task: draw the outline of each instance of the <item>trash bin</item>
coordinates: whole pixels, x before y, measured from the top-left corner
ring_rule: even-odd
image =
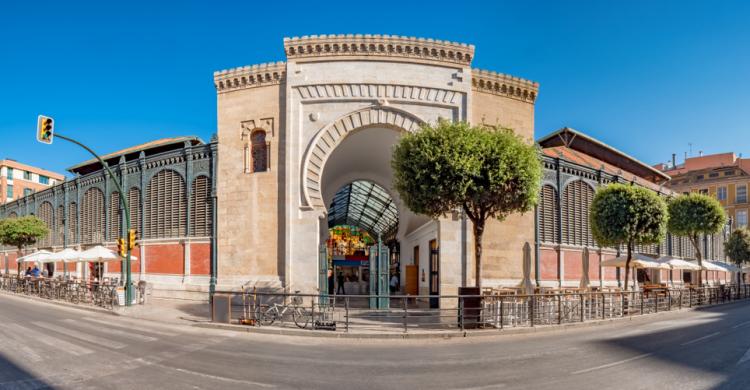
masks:
[[[458,320],[459,326],[465,329],[475,329],[480,327],[480,323],[482,304],[482,299],[480,295],[480,289],[476,287],[459,287],[459,311]]]
[[[232,296],[229,294],[214,294],[212,299],[211,306],[211,310],[212,322],[225,323],[231,323],[231,300]]]

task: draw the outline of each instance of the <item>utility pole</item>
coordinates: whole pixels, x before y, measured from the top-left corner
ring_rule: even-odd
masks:
[[[130,219],[130,212],[126,196],[122,189],[120,181],[113,173],[105,162],[91,149],[85,145],[71,138],[59,134],[54,131],[54,120],[50,117],[40,115],[38,120],[37,133],[37,140],[42,143],[51,144],[55,136],[80,146],[94,156],[109,174],[113,181],[118,191],[122,207],[124,211],[124,216],[126,223],[126,229],[120,238],[127,243],[130,230],[131,230]],[[131,245],[128,244],[124,267],[126,275],[125,288],[125,306],[131,306],[133,295],[132,284],[131,261]]]

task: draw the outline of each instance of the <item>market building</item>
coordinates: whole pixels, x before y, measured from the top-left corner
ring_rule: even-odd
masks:
[[[229,69],[213,74],[217,97],[217,133],[208,144],[195,137],[167,138],[132,147],[105,156],[106,163],[125,183],[133,226],[139,231],[134,278],[151,282],[156,296],[206,297],[213,279],[217,291],[252,287],[309,293],[327,292],[340,285],[348,294],[382,292],[390,274],[398,275],[400,293],[431,295],[430,304],[441,306],[441,297],[455,295],[460,287],[474,284],[472,223],[459,212],[435,220],[409,211],[392,188],[391,151],[400,135],[442,118],[513,129],[530,143],[534,141],[534,113],[539,84],[504,74],[471,68],[476,48],[471,45],[428,39],[381,35],[323,35],[284,39],[286,61]],[[589,275],[594,285],[618,285],[618,272],[600,267],[600,261],[618,255],[616,250],[597,247],[588,224],[588,209],[596,188],[614,181],[644,186],[669,197],[668,175],[580,132],[565,127],[538,140],[543,153],[544,179],[540,202],[535,211],[489,222],[484,237],[483,265],[484,287],[518,286],[522,279],[524,247],[533,248],[532,276],[540,286],[576,286],[581,277],[583,247],[593,253]],[[82,248],[102,244],[112,247],[125,226],[111,179],[93,159],[69,168],[74,178],[0,206],[0,219],[33,214],[45,221],[52,233],[36,245],[41,249]],[[687,240],[670,236],[663,244],[638,249],[654,256],[668,254],[691,258]],[[15,267],[16,249],[3,247],[0,257],[7,272]],[[655,281],[684,280],[684,276],[661,271],[647,277]],[[91,273],[115,277],[121,273],[118,263],[102,269],[91,268]]]

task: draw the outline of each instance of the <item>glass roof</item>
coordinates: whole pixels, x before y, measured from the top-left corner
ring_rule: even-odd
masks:
[[[390,195],[380,186],[372,182],[359,180],[348,184],[340,189],[335,195],[328,212],[328,224],[329,228],[339,225],[350,225],[357,226],[367,231],[375,238],[379,235],[385,240],[394,237],[398,226],[398,214],[397,209]]]

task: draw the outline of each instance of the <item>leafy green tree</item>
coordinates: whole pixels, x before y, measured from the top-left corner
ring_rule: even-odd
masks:
[[[745,263],[750,262],[750,232],[745,228],[739,228],[732,232],[728,240],[724,244],[724,249],[726,254],[729,258],[731,260],[740,267]],[[738,273],[738,284],[741,284],[741,273]]]
[[[718,233],[726,225],[727,218],[723,208],[717,200],[709,196],[697,193],[684,194],[673,198],[669,203],[669,221],[668,228],[671,233],[680,236],[686,236],[694,247],[698,264],[702,266],[701,236]],[[702,272],[698,272],[698,285],[702,286]]]
[[[35,216],[24,216],[26,217],[3,219],[0,223],[0,242],[4,245],[15,246],[18,250],[19,256],[21,256],[24,247],[35,244],[37,240],[46,236],[50,232],[44,222]]]
[[[435,125],[424,125],[419,132],[405,135],[395,147],[393,154],[394,185],[404,202],[412,211],[437,218],[462,208],[473,225],[475,252],[476,287],[481,287],[482,277],[482,239],[487,219],[493,218],[502,220],[512,213],[531,211],[536,204],[541,187],[542,168],[538,149],[508,129],[495,129],[482,126],[472,126],[466,123],[441,120]]]
[[[616,246],[625,245],[627,252],[625,272],[625,290],[628,286],[630,265],[635,245],[645,245],[658,243],[664,239],[666,232],[668,214],[666,202],[653,191],[633,185],[612,184],[597,190],[590,208],[590,223],[593,235],[600,246]]]

